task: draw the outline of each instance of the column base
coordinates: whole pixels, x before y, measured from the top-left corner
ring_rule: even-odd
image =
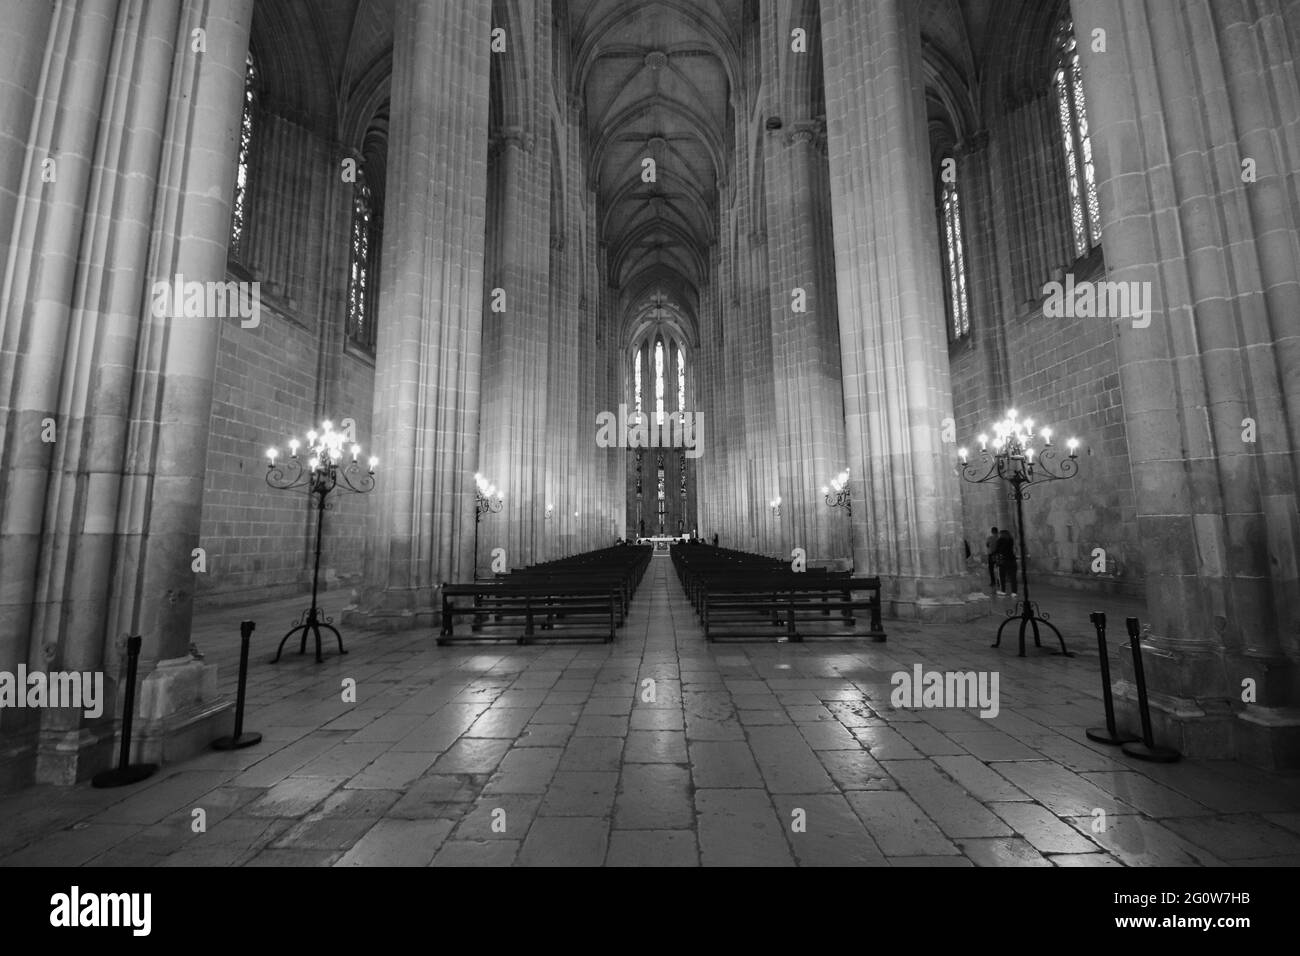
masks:
[[[389,632],[421,628],[434,628],[440,625],[440,587],[404,589],[374,588],[365,589],[354,604],[344,608],[341,615],[341,623],[346,626],[367,630]]]
[[[154,670],[141,682],[130,757],[130,762],[166,764],[206,751],[214,740],[233,732],[234,702],[217,694],[217,666],[188,657],[159,661]]]
[[[0,743],[0,793],[7,793],[22,789],[36,782],[37,746],[37,729],[33,726],[13,732],[7,731]]]
[[[981,589],[976,575],[958,575],[942,578],[908,578],[881,575],[883,612],[884,617],[901,620],[945,624],[963,623],[984,618],[992,612],[992,599]]]
[[[45,730],[40,733],[35,768],[34,782],[68,786],[86,780],[113,764],[116,751],[114,724],[111,720],[103,720],[96,726],[65,730]]]
[[[1300,708],[1286,707],[1275,708],[1256,705],[1248,705],[1236,714],[1236,739],[1238,760],[1270,770],[1300,770]]]
[[[1148,703],[1155,744],[1175,749],[1184,756],[1205,759],[1235,759],[1234,718],[1231,706],[1226,699],[1180,697],[1154,692],[1148,686]],[[1112,685],[1117,728],[1140,738],[1142,728],[1135,684],[1130,680],[1119,680]]]

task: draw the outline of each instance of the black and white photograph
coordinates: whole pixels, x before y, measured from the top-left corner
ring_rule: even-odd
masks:
[[[1201,936],[1223,950],[1284,925],[1286,868],[1300,866],[1300,0],[0,0],[0,869],[8,927],[106,941],[194,941],[196,905],[219,941],[253,908],[271,913],[264,941],[332,940],[331,914],[380,893],[393,933],[507,887],[551,894],[577,920],[599,893],[723,892],[724,908],[844,904],[906,917],[958,943],[973,919],[1014,913],[1022,928],[1149,944]],[[359,884],[356,869],[442,869]],[[596,870],[538,884],[523,868]],[[708,883],[664,868],[722,869]]]

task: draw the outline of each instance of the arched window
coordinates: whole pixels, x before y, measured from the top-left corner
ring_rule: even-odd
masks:
[[[677,382],[677,389],[678,393],[677,398],[678,410],[682,412],[686,412],[685,363],[683,350],[679,344],[676,348]]]
[[[347,333],[351,342],[363,350],[373,353],[377,337],[375,317],[377,258],[380,241],[372,193],[363,177],[359,177],[354,190],[348,300],[348,318]]]
[[[655,345],[655,378],[656,382],[655,389],[656,423],[661,426],[665,420],[665,389],[664,382],[665,360],[663,339],[659,339]]]
[[[235,191],[232,203],[232,216],[229,249],[229,257],[239,262],[242,241],[247,223],[247,211],[249,170],[255,115],[257,69],[250,49],[246,56],[246,68]]]
[[[970,333],[970,316],[962,216],[958,189],[955,181],[945,181],[951,177],[941,177],[938,194],[939,198],[939,223],[943,249],[942,262],[947,295],[950,335],[952,340],[960,339]]]
[[[1075,252],[1081,258],[1101,242],[1100,213],[1079,56],[1072,22],[1068,17],[1063,20],[1056,37],[1056,62],[1052,82],[1065,155]]]
[[[634,381],[635,409],[638,423],[643,412],[643,379],[642,370],[645,359],[645,348],[643,344],[637,351],[634,361]]]

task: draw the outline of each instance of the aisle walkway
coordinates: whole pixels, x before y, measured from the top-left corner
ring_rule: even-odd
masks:
[[[507,864],[710,865],[1201,865],[1300,862],[1300,782],[1228,763],[1139,764],[1086,741],[1081,728],[1101,722],[1096,658],[1085,622],[1067,628],[1076,659],[990,650],[989,624],[931,628],[886,621],[889,643],[846,642],[706,644],[666,559],[655,559],[617,644],[435,648],[430,634],[346,635],[350,654],[316,665],[310,655],[265,663],[300,601],[205,614],[195,634],[200,647],[222,664],[223,686],[232,687],[239,617],[259,621],[247,727],[265,735],[264,744],[236,753],[210,753],[174,766],[134,789],[37,788],[0,800],[0,865],[503,865]],[[890,675],[919,663],[927,670],[998,670],[1001,709],[983,720],[974,711],[890,708]],[[357,681],[356,704],[341,701],[344,678]],[[207,831],[196,835],[191,825],[196,807],[206,811]]]

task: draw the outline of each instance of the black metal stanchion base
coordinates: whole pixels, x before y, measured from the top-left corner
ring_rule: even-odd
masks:
[[[1124,754],[1145,761],[1163,763],[1173,763],[1181,759],[1181,755],[1173,749],[1156,745],[1149,746],[1141,740],[1124,744],[1122,748]]]
[[[1060,644],[1060,656],[1073,657],[1073,653],[1067,650],[1062,636],[1058,629],[1047,620],[1046,616],[1039,613],[1035,603],[1021,601],[1016,604],[1015,609],[1008,615],[999,628],[993,648],[1000,647],[1002,633],[1006,626],[1014,621],[1019,621],[1019,656],[1024,658],[1026,645],[1026,630],[1032,629],[1035,646],[1042,648],[1039,624],[1041,623],[1055,633]]]
[[[331,624],[320,620],[316,614],[309,611],[306,620],[292,628],[283,638],[271,663],[278,663],[284,646],[295,633],[302,631],[302,637],[300,645],[300,655],[306,652],[308,633],[314,633],[315,640],[316,662],[323,662],[321,639],[321,629],[325,628],[334,633],[337,642],[339,655],[348,653],[343,647],[340,632]]]
[[[253,732],[248,732],[233,736],[227,736],[215,740],[212,745],[215,750],[230,750],[239,749],[257,744],[262,741],[262,734]]]
[[[101,789],[112,788],[134,784],[150,777],[158,770],[158,766],[153,764],[138,764],[124,766],[101,772],[92,778],[92,787]]]
[[[1092,741],[1109,745],[1120,745],[1140,741],[1138,737],[1120,732],[1112,736],[1108,729],[1104,728],[1088,728],[1085,732],[1086,737]]]

